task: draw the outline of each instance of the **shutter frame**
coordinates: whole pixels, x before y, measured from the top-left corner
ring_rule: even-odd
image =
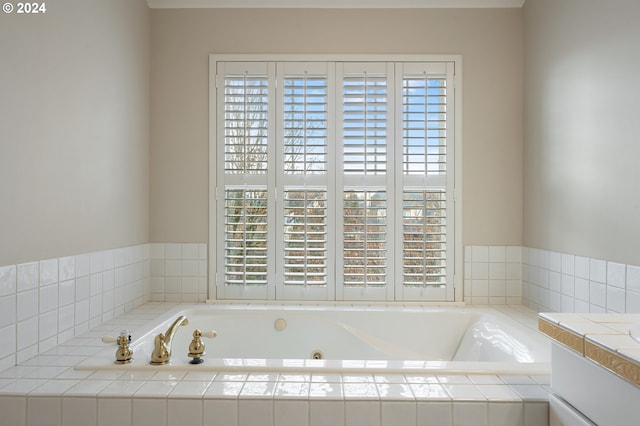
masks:
[[[422,61],[398,63],[373,62],[361,61],[351,63],[346,61],[342,62],[329,63],[328,68],[342,69],[349,73],[354,69],[374,68],[380,66],[387,70],[391,69],[395,71],[387,74],[387,86],[389,93],[386,104],[386,110],[373,108],[372,116],[373,122],[369,122],[359,127],[353,125],[352,129],[364,133],[364,141],[360,146],[353,144],[356,149],[362,149],[362,165],[363,176],[357,176],[357,173],[338,173],[345,163],[335,156],[344,154],[330,147],[335,146],[329,142],[325,152],[320,152],[320,156],[326,155],[326,160],[302,162],[310,166],[304,165],[301,170],[312,169],[319,164],[321,172],[316,174],[323,174],[327,168],[326,177],[308,175],[298,172],[290,174],[295,176],[285,176],[284,165],[276,163],[281,159],[284,148],[280,147],[281,143],[279,133],[282,128],[279,124],[274,128],[277,123],[281,123],[286,120],[281,116],[282,108],[272,108],[269,112],[270,123],[267,127],[272,131],[268,138],[266,155],[267,157],[267,186],[269,191],[268,200],[270,207],[268,214],[270,218],[269,223],[273,223],[274,218],[284,224],[284,219],[281,214],[285,191],[299,190],[311,191],[321,188],[325,188],[329,194],[333,191],[333,195],[327,195],[329,200],[335,200],[335,202],[328,205],[327,214],[329,227],[334,224],[334,229],[328,233],[340,238],[343,228],[335,214],[343,209],[342,205],[344,189],[359,187],[372,192],[384,187],[391,196],[387,195],[388,211],[388,226],[394,226],[396,237],[400,234],[397,228],[400,221],[394,219],[394,215],[401,215],[403,208],[398,194],[403,193],[402,188],[408,188],[425,185],[430,188],[437,187],[444,187],[447,191],[447,220],[451,222],[459,218],[448,210],[455,199],[452,190],[453,172],[454,168],[448,165],[453,163],[453,158],[450,154],[453,150],[451,139],[454,133],[454,127],[438,128],[437,124],[449,119],[448,114],[453,112],[452,106],[457,104],[450,103],[448,99],[444,103],[446,107],[445,116],[439,115],[432,116],[420,130],[427,133],[427,137],[437,141],[443,138],[448,144],[435,143],[431,145],[444,151],[436,155],[427,151],[426,156],[434,167],[428,166],[425,174],[414,171],[407,176],[403,176],[403,169],[411,172],[411,161],[403,162],[403,150],[397,151],[397,143],[391,144],[393,140],[399,141],[402,136],[398,137],[403,127],[403,121],[396,118],[391,119],[389,115],[394,110],[398,111],[398,97],[394,97],[393,91],[402,93],[402,87],[397,85],[397,78],[402,67],[408,68],[415,65],[419,67],[424,66]],[[251,188],[265,181],[264,177],[254,176],[258,174],[249,169],[235,175],[228,175],[225,184],[221,186],[219,179],[213,187],[219,188],[219,194],[224,194],[225,185]],[[282,262],[275,260],[280,257],[278,253],[284,245],[280,237],[282,226],[271,228],[272,233],[269,254],[272,265],[277,266]],[[284,85],[280,76],[281,66],[293,67],[303,62],[291,62],[287,60],[281,63],[269,63],[278,68],[277,74],[270,76],[270,83],[275,83],[269,88],[275,90],[283,90]],[[380,300],[379,296],[369,296],[363,293],[350,295],[343,291],[335,291],[337,299],[351,300],[363,297],[367,300]],[[342,120],[332,121],[333,112],[329,111],[326,127],[329,141],[341,133],[339,128],[331,129],[337,122],[341,124]],[[405,292],[391,286],[386,286],[391,288],[391,293],[385,288],[383,299],[392,300],[412,299],[405,296]],[[452,83],[446,87],[447,97],[453,98],[451,91],[455,91],[449,67],[453,68],[453,61],[449,64],[438,63],[446,69],[447,83]],[[306,139],[311,140],[317,136],[317,130],[324,130],[322,124],[312,129],[304,129]],[[274,92],[269,93],[271,105],[282,106],[280,96],[273,99]],[[388,259],[390,268],[402,269],[402,264],[396,260]],[[398,284],[396,278],[399,271],[394,271],[392,276],[387,276],[385,282]],[[392,245],[388,250],[395,251],[394,257],[400,250],[396,242],[388,241]],[[331,252],[340,254],[341,246],[328,247]],[[368,140],[369,137],[384,140],[383,144],[377,146],[373,139]],[[340,95],[329,91],[329,98],[340,99]],[[303,144],[312,151],[316,148],[313,142]],[[261,60],[267,57],[263,56],[257,62],[245,62],[252,65],[261,64]],[[397,182],[393,184],[394,178],[389,176],[401,177],[402,183]],[[341,275],[342,268],[333,268],[337,276]],[[387,113],[385,120],[381,120],[377,113]],[[339,118],[343,111],[338,107],[335,116]],[[275,297],[270,288],[266,298],[271,298]],[[219,269],[210,267],[210,271],[216,271],[216,276],[219,276]],[[258,124],[254,129],[258,133],[263,130]],[[452,223],[447,223],[447,234],[452,227]],[[269,282],[281,280],[273,280],[274,276],[271,271]],[[294,119],[291,124],[293,128],[298,125]],[[448,237],[446,242],[448,246],[453,238]],[[329,106],[337,104],[328,99]],[[215,228],[220,229],[220,220]],[[309,62],[315,65],[320,62],[314,61]],[[446,158],[446,162],[440,161],[442,157]],[[453,281],[448,279],[448,284],[452,285]],[[278,114],[277,120],[273,119],[276,113]],[[222,78],[218,78],[217,82],[222,82]],[[329,255],[330,260],[336,257]],[[355,102],[353,106],[361,106]],[[396,298],[392,297],[395,290]],[[339,87],[332,86],[329,82],[328,87]],[[220,176],[218,170],[215,176]],[[308,231],[311,236],[314,231]],[[215,216],[220,217],[219,211]],[[247,136],[252,138],[256,134]],[[453,260],[453,256],[446,261]],[[411,121],[411,116],[406,120]],[[234,55],[222,55],[226,57]],[[272,158],[278,158],[277,162]],[[451,300],[441,298],[439,300]],[[272,249],[279,246],[277,250]],[[446,298],[450,297],[448,292]],[[232,66],[236,65],[235,60]],[[320,137],[325,137],[323,133]],[[396,249],[392,249],[395,244]],[[447,291],[452,292],[452,288]],[[280,293],[282,297],[285,293]],[[275,156],[271,153],[276,152]],[[437,260],[438,256],[433,257]],[[365,104],[369,104],[368,100]],[[215,116],[219,117],[219,113]],[[309,122],[313,122],[313,118]],[[221,251],[217,249],[213,251]]]

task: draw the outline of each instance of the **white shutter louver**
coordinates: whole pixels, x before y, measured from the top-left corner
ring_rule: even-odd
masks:
[[[446,284],[446,269],[447,265],[446,240],[447,223],[446,212],[446,190],[404,189],[403,194],[402,218],[403,238],[403,286],[441,286]]]
[[[267,281],[267,190],[263,188],[248,189],[244,188],[226,188],[225,193],[225,236],[224,240],[225,278],[225,285],[266,285]]]
[[[224,136],[225,172],[229,174],[238,174],[267,173],[268,135],[268,105],[269,99],[268,80],[266,76],[246,75],[229,75],[225,77],[224,90],[225,95],[224,104]]]
[[[387,266],[387,200],[385,191],[346,189],[344,193],[343,220],[344,241],[344,287],[355,286],[382,286],[386,284]]]
[[[285,253],[284,264],[284,285],[327,285],[327,192],[323,190],[297,189],[290,188],[284,191],[284,249]]]
[[[403,82],[403,173],[408,174],[446,174],[446,140],[447,122],[446,99],[446,76],[436,76],[427,75],[418,77],[404,77]]]
[[[374,174],[387,173],[387,76],[373,73],[364,73],[362,74],[346,74],[343,79],[343,123],[344,174]]]
[[[302,76],[287,76],[284,80],[284,173],[293,174],[327,173],[327,151],[328,129],[327,125],[328,113],[328,92],[326,76],[310,76],[306,74]]]

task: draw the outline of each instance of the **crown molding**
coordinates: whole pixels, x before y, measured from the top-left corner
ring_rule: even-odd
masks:
[[[153,9],[209,8],[521,8],[526,0],[147,0],[148,6]]]

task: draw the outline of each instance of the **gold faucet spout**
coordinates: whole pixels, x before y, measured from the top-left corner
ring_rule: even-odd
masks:
[[[169,354],[171,354],[171,343],[174,336],[179,326],[185,326],[189,324],[187,317],[183,315],[181,315],[170,325],[165,334],[165,343],[169,351]]]
[[[188,320],[186,316],[180,315],[169,327],[166,333],[160,333],[155,337],[154,342],[155,347],[152,353],[150,364],[166,364],[170,361],[171,355],[171,346],[172,340],[179,326],[184,326],[189,324]]]

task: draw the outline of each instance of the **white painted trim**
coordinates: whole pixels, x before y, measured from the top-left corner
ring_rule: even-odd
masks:
[[[462,302],[464,299],[463,289],[464,285],[464,266],[463,225],[463,219],[462,215],[463,209],[463,181],[462,176],[463,164],[462,160],[463,156],[463,142],[462,121],[463,117],[462,76],[462,56],[457,56],[455,61],[454,82],[455,97],[454,102],[455,113],[454,118],[454,189],[453,189],[454,201],[454,298],[455,302]]]
[[[401,55],[367,54],[210,54],[209,59],[210,87],[216,87],[217,71],[216,66],[217,62],[311,62],[318,61],[341,62],[450,62],[454,63],[454,88],[455,92],[454,107],[454,189],[454,252],[453,256],[454,272],[454,279],[453,286],[448,286],[447,291],[454,290],[453,298],[448,292],[446,299],[461,303],[464,299],[463,291],[464,281],[464,252],[462,226],[462,68],[462,56],[454,54],[450,55],[408,54]],[[222,297],[221,292],[216,293],[218,281],[216,263],[216,249],[212,247],[217,241],[217,235],[215,227],[211,226],[212,216],[215,223],[217,213],[215,196],[210,188],[209,193],[210,212],[209,217],[209,299],[215,299],[216,295]],[[210,119],[209,138],[209,155],[210,161],[215,161],[216,143],[216,129],[217,107],[215,90],[209,90]],[[340,300],[352,299],[350,295],[345,295],[343,286],[336,286],[333,296]],[[210,166],[209,183],[214,193],[217,179]],[[340,266],[338,261],[334,267]],[[387,290],[392,286],[387,285]]]
[[[462,55],[450,54],[210,54],[210,61],[216,62],[312,62],[316,61],[343,62],[452,62],[461,63]]]
[[[420,9],[427,8],[521,8],[526,0],[147,0],[148,6],[153,9],[217,8],[333,8],[337,9],[358,8]]]
[[[208,272],[208,295],[210,299],[217,299],[217,289],[218,275],[216,265],[218,240],[216,227],[217,221],[217,198],[219,195],[217,186],[217,168],[210,166],[217,163],[217,152],[215,142],[216,138],[217,120],[217,100],[216,93],[217,83],[216,60],[212,54],[209,58],[209,141],[208,145],[209,149],[208,177],[209,181],[208,197],[209,197],[207,220],[208,228],[208,257],[207,262]]]

